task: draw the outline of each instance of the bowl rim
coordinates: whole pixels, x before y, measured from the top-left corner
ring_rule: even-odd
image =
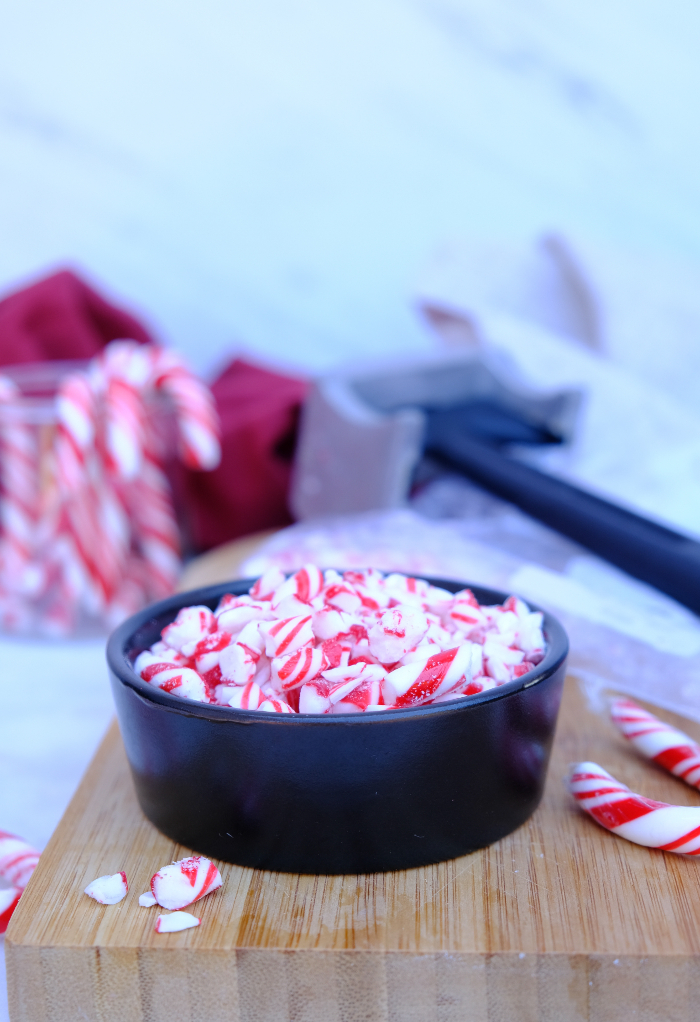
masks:
[[[182,607],[212,603],[234,588],[241,591],[235,595],[245,595],[256,578],[232,580],[181,592],[149,605],[127,619],[112,632],[106,645],[106,656],[109,669],[120,682],[140,696],[168,711],[213,721],[276,726],[330,725],[335,724],[363,726],[466,711],[488,702],[495,702],[538,685],[556,672],[568,656],[569,644],[567,633],[556,617],[536,604],[526,601],[530,610],[543,613],[543,628],[547,641],[547,650],[543,659],[533,670],[520,677],[495,688],[471,696],[422,706],[405,707],[373,713],[323,714],[283,714],[246,710],[182,699],[148,684],[136,674],[128,657],[127,649],[134,634],[155,619],[172,611],[174,616]],[[429,583],[456,592],[468,588],[493,595],[501,603],[512,594],[475,583],[429,577],[424,577]]]

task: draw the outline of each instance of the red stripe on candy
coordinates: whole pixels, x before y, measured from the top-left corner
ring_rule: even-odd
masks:
[[[697,758],[699,751],[697,747],[685,746],[678,746],[663,751],[653,758],[655,762],[662,766],[669,771],[673,772],[675,767],[680,763],[691,758]],[[683,773],[688,773],[697,768],[698,764],[696,762]]]
[[[279,655],[285,651],[299,632],[311,619],[310,615],[300,620],[289,633],[282,642],[278,648],[277,653]]]
[[[657,808],[665,807],[665,804],[653,802],[631,794],[629,798],[613,803],[609,803],[588,809],[589,813],[600,823],[607,828],[612,830],[624,824],[648,814]]]
[[[700,825],[694,829],[686,833],[668,844],[657,846],[662,850],[672,851],[683,845],[699,835],[700,835]]]

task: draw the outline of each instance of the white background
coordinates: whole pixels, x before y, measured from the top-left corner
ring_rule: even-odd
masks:
[[[237,344],[302,367],[321,368],[349,355],[428,344],[407,303],[414,276],[436,245],[451,236],[526,237],[550,227],[595,235],[605,240],[700,258],[700,120],[697,116],[700,70],[695,47],[700,31],[700,8],[687,0],[370,0],[167,1],[29,0],[5,7],[0,34],[0,288],[69,262],[145,316],[161,337],[188,352],[199,370],[209,370]]]

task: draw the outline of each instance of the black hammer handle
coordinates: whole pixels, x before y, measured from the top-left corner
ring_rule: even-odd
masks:
[[[516,505],[525,512],[635,577],[661,590],[700,615],[700,543],[503,454],[497,449],[463,434],[453,433],[447,437],[444,433],[428,445],[428,453],[474,481],[490,492]]]

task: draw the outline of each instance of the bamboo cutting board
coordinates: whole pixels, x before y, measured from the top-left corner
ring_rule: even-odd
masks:
[[[7,932],[7,954],[11,1022],[385,1022],[686,1022],[700,1017],[700,863],[634,846],[605,832],[573,806],[560,780],[569,760],[595,759],[634,789],[658,800],[700,805],[700,795],[637,757],[571,678],[567,682],[544,799],[534,817],[518,831],[490,847],[457,860],[410,871],[364,876],[324,877],[271,874],[220,863],[224,887],[195,905],[203,925],[179,934],[157,935],[152,928],[159,910],[139,908],[137,899],[159,866],[190,853],[156,831],[139,812],[117,726],[111,728],[43,856]],[[131,892],[118,906],[101,907],[81,893],[90,879],[125,869]],[[664,716],[700,740],[700,727],[664,712]]]

